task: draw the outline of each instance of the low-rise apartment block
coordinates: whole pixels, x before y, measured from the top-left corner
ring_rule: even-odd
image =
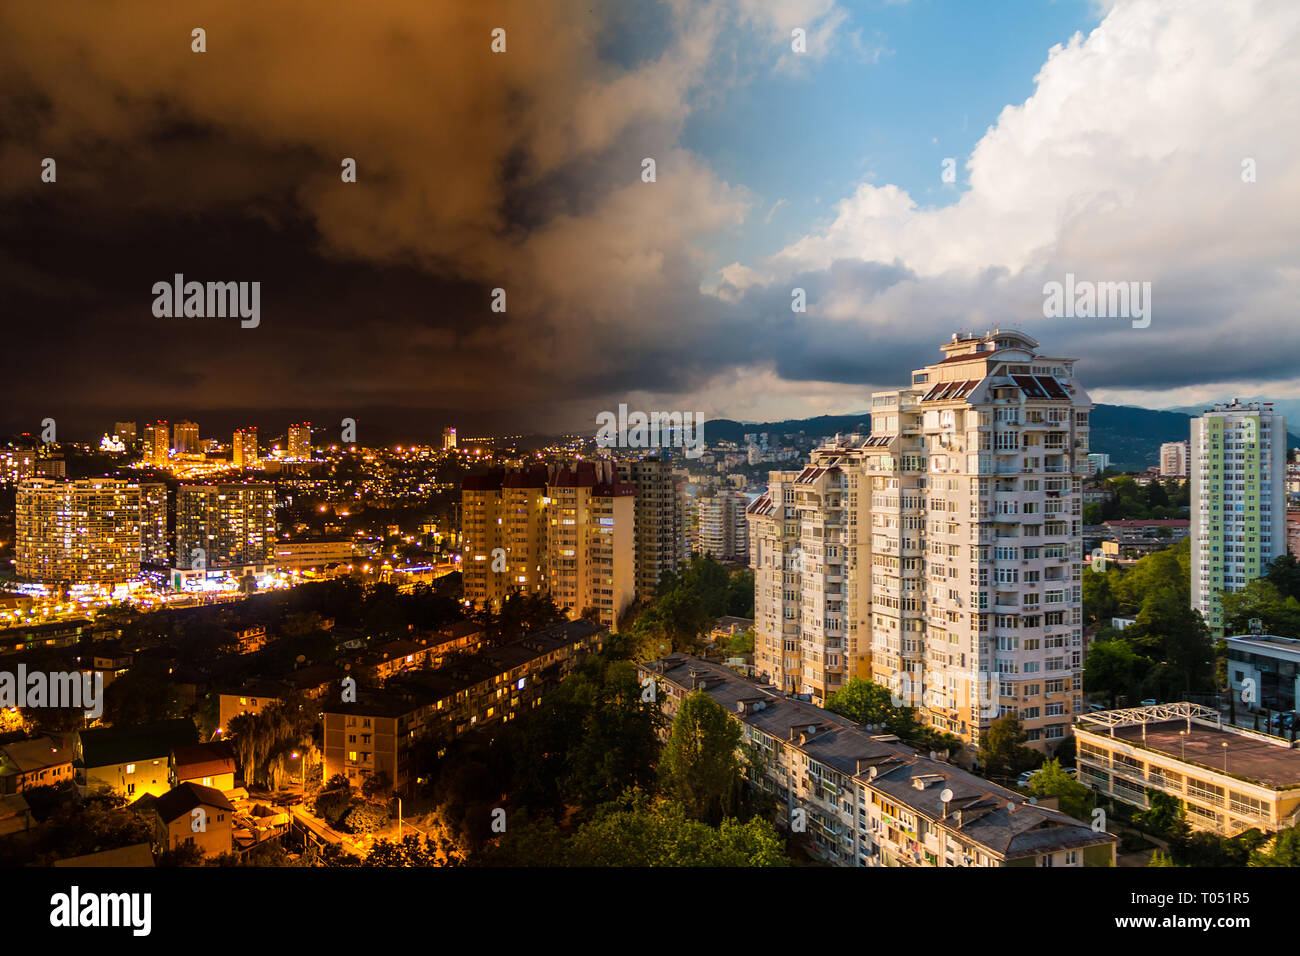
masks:
[[[418,737],[434,736],[448,742],[479,726],[512,719],[519,711],[536,706],[542,694],[574,670],[589,653],[599,652],[609,628],[586,620],[577,620],[535,632],[518,641],[486,650],[437,670],[412,671],[390,678],[383,691],[360,690],[356,703],[327,702],[324,713],[324,755],[326,780],[339,773],[358,785],[367,777],[383,773],[398,793],[410,790],[409,748]]]
[[[763,775],[748,782],[777,799],[777,824],[805,837],[808,850],[824,861],[841,866],[1113,866],[1117,839],[1044,804],[1039,804],[936,757],[922,755],[891,735],[878,733],[825,710],[785,696],[777,688],[740,677],[725,667],[676,653],[638,668],[642,681],[655,680],[662,709],[671,719],[683,699],[696,692],[706,692],[742,725],[742,740],[762,756]]]

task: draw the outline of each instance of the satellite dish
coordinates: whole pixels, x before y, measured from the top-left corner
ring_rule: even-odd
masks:
[[[945,788],[940,795],[941,802],[945,804],[949,803],[953,798],[953,793],[951,789]]]
[[[868,780],[874,780],[877,775],[877,768],[874,766],[870,766],[868,773]]]
[[[1038,801],[1036,797],[1030,797],[1028,801],[1029,805],[1036,805]]]
[[[306,661],[305,655],[301,654],[296,657],[297,663],[302,663]]]
[[[929,756],[931,760],[937,760],[937,751],[931,750]]]
[[[808,734],[814,734],[816,730],[816,726],[810,724],[807,729]]]

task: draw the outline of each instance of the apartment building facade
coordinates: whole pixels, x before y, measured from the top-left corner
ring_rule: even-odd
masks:
[[[463,585],[466,600],[495,610],[513,589],[528,593],[547,593],[574,618],[591,609],[601,623],[612,627],[634,599],[636,588],[636,486],[621,480],[609,460],[559,466],[537,466],[521,472],[501,472],[467,477],[462,485]]]
[[[748,680],[719,665],[677,654],[638,666],[643,686],[653,681],[664,714],[672,720],[682,701],[697,691],[708,694],[742,725],[742,742],[760,753],[762,770],[749,778],[747,783],[772,797],[777,805],[776,823],[820,860],[841,867],[1073,867],[1114,865],[1117,838],[1044,804],[1032,804],[1024,797],[940,759],[920,754],[891,735],[877,733],[810,704],[787,697],[777,688]]]
[[[662,579],[669,572],[678,573],[684,565],[684,542],[687,534],[683,486],[675,475],[670,461],[653,456],[644,459],[620,460],[617,465],[620,480],[635,487],[635,585],[637,597],[642,600],[652,599]]]
[[[1160,449],[1160,473],[1162,477],[1188,478],[1189,468],[1191,456],[1190,442],[1186,441],[1163,443]]]
[[[229,569],[252,565],[265,565],[272,561],[276,545],[275,488],[271,484],[249,483],[244,484],[182,485],[177,491],[176,523],[176,567],[183,569]]]
[[[1223,636],[1225,623],[1219,594],[1242,590],[1247,583],[1263,576],[1268,563],[1286,551],[1286,499],[1285,495],[1287,431],[1284,416],[1275,412],[1271,403],[1242,402],[1218,404],[1191,422],[1191,534],[1192,540],[1191,605],[1202,614],[1215,636]]]
[[[818,705],[855,676],[867,676],[870,656],[870,593],[868,525],[861,518],[867,479],[861,470],[861,451],[846,444],[816,450],[811,464],[798,472],[771,472],[768,492],[749,507],[751,564],[755,577],[755,668],[788,693],[804,695]]]
[[[746,512],[749,500],[742,492],[722,489],[711,494],[701,496],[696,499],[698,514],[695,548],[696,553],[711,555],[722,562],[747,561],[749,557],[749,530]]]
[[[1075,378],[1073,360],[1039,355],[1037,342],[1020,331],[996,330],[980,335],[956,335],[943,346],[943,360],[913,372],[910,387],[872,395],[872,434],[863,441],[838,441],[816,451],[803,472],[773,472],[769,492],[751,505],[751,558],[756,574],[756,665],[784,688],[804,692],[818,704],[848,672],[827,670],[827,682],[791,680],[791,673],[842,648],[851,667],[868,663],[870,679],[891,688],[897,701],[914,706],[932,726],[978,745],[981,731],[1001,715],[1017,714],[1035,747],[1050,750],[1065,738],[1082,698],[1082,482],[1087,472],[1090,399]],[[842,645],[816,641],[817,625],[829,637],[830,609],[843,609]],[[816,580],[819,570],[838,561],[844,570],[823,583]],[[824,587],[843,588],[835,601]]]
[[[601,650],[608,628],[586,620],[577,620],[538,631],[510,644],[488,649],[450,667],[408,674],[400,684],[395,677],[382,692],[362,692],[355,703],[328,702],[324,707],[324,779],[341,773],[356,785],[366,778],[383,772],[397,792],[407,792],[413,783],[409,751],[418,737],[433,736],[447,743],[474,729],[507,720],[539,703],[542,695],[580,665],[587,655]]]
[[[139,574],[141,555],[141,486],[122,480],[104,478],[70,481],[36,478],[21,482],[16,490],[15,572],[22,579],[49,584],[90,584],[109,585],[127,582]]]

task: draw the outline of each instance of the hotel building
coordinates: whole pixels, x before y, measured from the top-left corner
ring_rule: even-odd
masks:
[[[978,745],[981,731],[1001,715],[1017,714],[1036,749],[1050,749],[1065,738],[1082,696],[1081,483],[1087,472],[1089,398],[1074,377],[1073,360],[1039,355],[1037,341],[1018,331],[998,330],[982,335],[954,335],[941,362],[913,371],[909,387],[872,396],[872,434],[863,441],[839,440],[815,451],[809,465],[800,472],[773,472],[769,492],[751,504],[751,561],[756,577],[756,668],[787,691],[806,694],[817,704],[857,673],[888,687],[933,726]]]
[[[171,442],[171,432],[169,424],[166,420],[159,420],[154,423],[145,426],[144,431],[142,452],[144,463],[162,466],[169,462]]]
[[[139,486],[113,478],[65,481],[37,478],[20,483],[16,495],[15,571],[19,578],[50,584],[114,584],[127,582],[139,574],[141,547],[141,495]]]
[[[892,735],[876,732],[828,711],[785,696],[779,689],[743,678],[723,666],[678,654],[638,666],[642,682],[655,681],[657,698],[667,718],[673,719],[682,701],[697,691],[708,694],[742,725],[742,742],[760,753],[761,774],[751,770],[748,784],[774,798],[777,805],[776,822],[818,859],[833,865],[851,867],[1070,867],[1114,865],[1116,837],[1060,812],[1047,799],[1031,805],[1028,798],[970,773],[941,758],[922,755]]]
[[[1219,593],[1242,590],[1247,583],[1263,576],[1268,563],[1286,551],[1286,429],[1284,417],[1274,411],[1271,403],[1232,403],[1212,407],[1191,423],[1191,605],[1202,614],[1215,636],[1223,636],[1224,623]]]

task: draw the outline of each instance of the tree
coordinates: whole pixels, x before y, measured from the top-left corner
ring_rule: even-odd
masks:
[[[1118,580],[1120,575],[1117,566],[1103,572],[1094,572],[1090,566],[1085,566],[1082,576],[1082,591],[1084,616],[1091,623],[1108,623],[1117,615],[1119,608],[1119,601],[1114,592],[1113,582]]]
[[[1108,697],[1110,708],[1117,707],[1119,695],[1131,696],[1140,685],[1144,672],[1143,662],[1126,639],[1120,638],[1115,640],[1094,642],[1089,649],[1084,665],[1084,688],[1087,692],[1104,694]]]
[[[1029,739],[1015,715],[1008,715],[994,721],[983,736],[978,758],[988,777],[1012,777],[1036,766],[1043,759],[1038,752],[1023,745]]]
[[[1057,759],[1048,759],[1038,773],[1032,777],[1028,789],[1034,797],[1057,797],[1061,811],[1077,819],[1089,820],[1096,801],[1092,791],[1073,777],[1066,773]]]
[[[737,749],[741,734],[740,725],[731,718],[722,707],[704,692],[698,690],[682,701],[674,721],[670,737],[664,749],[662,764],[665,791],[677,799],[693,818],[717,823],[735,807],[740,782],[740,773]]]
[[[1156,790],[1146,789],[1148,809],[1137,811],[1134,815],[1134,822],[1140,829],[1171,841],[1185,839],[1190,831],[1181,802],[1177,797]]]
[[[769,821],[756,817],[744,823],[727,816],[716,828],[691,817],[687,808],[673,801],[659,801],[651,804],[640,798],[629,798],[604,807],[592,820],[581,826],[569,842],[565,856],[570,865],[603,867],[620,866],[682,866],[755,867],[788,865],[783,840]]]
[[[841,715],[859,724],[881,725],[895,718],[896,712],[889,689],[863,678],[854,677],[840,689],[831,693],[826,699],[826,709]]]
[[[1248,865],[1254,867],[1291,867],[1300,866],[1300,828],[1292,828],[1275,834],[1270,843],[1252,852]]]

